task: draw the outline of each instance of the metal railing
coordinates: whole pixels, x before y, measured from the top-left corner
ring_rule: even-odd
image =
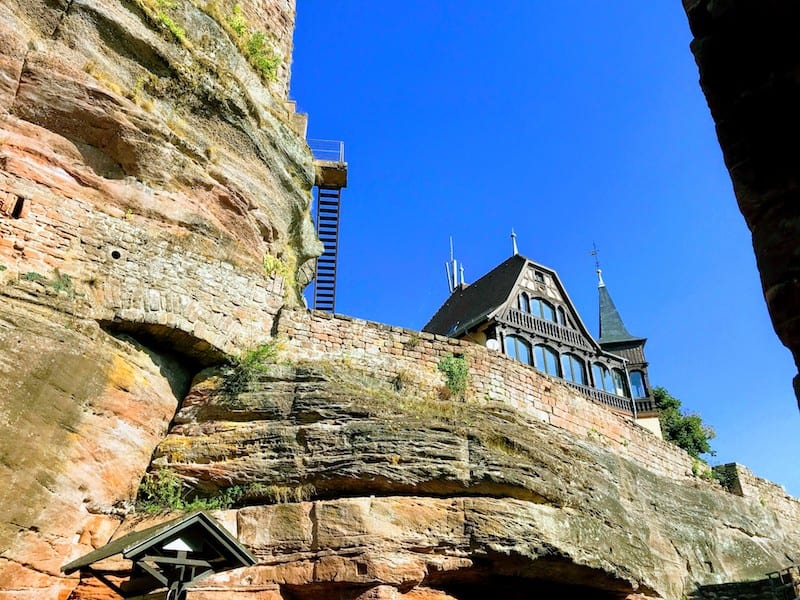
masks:
[[[344,146],[344,142],[340,140],[332,140],[310,139],[307,142],[312,152],[313,157],[318,160],[345,163]]]
[[[510,307],[500,319],[513,326],[543,335],[549,338],[561,341],[573,346],[587,349],[591,347],[586,341],[584,337],[577,331],[553,322],[533,316],[533,315]]]

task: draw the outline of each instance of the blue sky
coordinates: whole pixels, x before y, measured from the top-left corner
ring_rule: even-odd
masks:
[[[510,230],[515,228],[521,254],[557,270],[588,327],[597,334],[597,292],[591,243],[597,243],[606,283],[630,332],[648,338],[646,349],[652,384],[663,386],[716,429],[714,464],[736,460],[800,498],[800,471],[793,462],[800,453],[800,415],[790,386],[795,366],[774,333],[764,303],[749,234],[737,207],[689,47],[691,37],[680,1],[512,0],[501,2],[408,0],[398,3],[345,0],[299,0],[291,96],[309,116],[309,137],[345,140],[350,186],[344,191],[336,312],[418,330],[448,296],[444,269],[451,235],[469,283],[511,255]]]

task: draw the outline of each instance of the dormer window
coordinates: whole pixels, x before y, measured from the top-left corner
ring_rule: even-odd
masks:
[[[628,387],[626,381],[625,375],[623,371],[619,369],[612,369],[612,376],[615,388],[615,394],[622,397],[629,397],[629,394],[627,390]]]
[[[582,385],[586,385],[586,379],[584,363],[578,355],[567,353],[561,356],[561,364],[564,379]]]

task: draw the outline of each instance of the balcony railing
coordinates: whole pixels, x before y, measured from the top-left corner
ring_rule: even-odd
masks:
[[[318,160],[343,163],[345,162],[344,147],[344,142],[339,140],[331,140],[309,139],[307,142],[312,152],[314,159]]]
[[[572,346],[589,349],[591,347],[582,335],[577,331],[561,325],[518,310],[510,307],[500,319],[501,320],[511,325],[528,331],[537,333],[543,336],[563,342]]]
[[[633,406],[630,399],[622,397],[600,390],[591,387],[570,382],[565,380],[568,385],[576,389],[582,394],[595,401],[625,412],[629,414],[633,413]]]
[[[564,380],[565,383],[590,399],[618,410],[626,412],[628,414],[633,414],[633,406],[635,402],[636,415],[655,412],[656,408],[654,401],[649,398],[644,398],[632,400],[628,398],[623,397],[598,389]]]

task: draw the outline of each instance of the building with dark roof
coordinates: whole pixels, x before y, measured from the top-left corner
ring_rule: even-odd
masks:
[[[660,431],[651,394],[644,349],[646,339],[633,336],[628,332],[598,271],[600,336],[595,340],[585,325],[555,271],[515,253],[509,258],[473,283],[454,285],[451,295],[422,329],[426,332],[469,340],[495,350],[503,350],[505,354],[569,385],[591,400],[605,405],[617,412],[632,416],[660,436]]]

